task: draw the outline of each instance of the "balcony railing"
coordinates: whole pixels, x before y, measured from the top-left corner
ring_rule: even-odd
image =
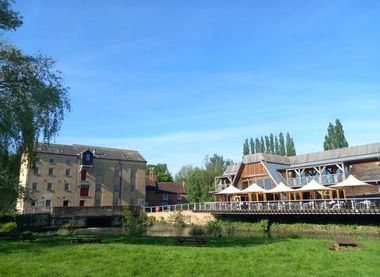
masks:
[[[293,187],[300,187],[304,186],[309,182],[313,180],[314,180],[324,185],[330,185],[335,184],[344,180],[345,178],[344,174],[342,173],[338,173],[336,174],[328,174],[322,175],[308,176],[304,176],[293,178],[288,178],[288,186]]]

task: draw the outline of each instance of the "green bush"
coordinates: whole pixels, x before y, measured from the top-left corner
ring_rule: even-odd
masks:
[[[261,228],[264,233],[269,233],[270,231],[270,223],[268,219],[262,219],[264,220],[260,220],[259,224]]]
[[[15,222],[6,222],[8,223],[0,224],[0,233],[13,233],[17,232],[17,223]]]
[[[202,228],[194,226],[194,227],[191,228],[190,233],[191,236],[200,236],[204,235],[204,230]]]
[[[174,217],[173,222],[173,223],[175,227],[178,231],[183,231],[183,229],[184,229],[186,225],[185,222],[184,217],[181,212],[177,212]]]
[[[222,232],[223,230],[221,222],[217,220],[212,220],[214,221],[209,221],[206,226],[206,233],[211,236],[218,237],[222,236]]]
[[[134,209],[134,210],[127,208],[123,210],[123,224],[124,228],[128,235],[139,236],[145,235],[149,226],[151,226],[153,222],[148,217],[145,212],[139,209]]]
[[[78,229],[85,226],[83,223],[73,220],[70,221],[62,226],[63,229],[68,231],[68,234],[69,235],[73,235],[76,229]],[[61,235],[62,234],[67,234],[65,231],[62,231]]]

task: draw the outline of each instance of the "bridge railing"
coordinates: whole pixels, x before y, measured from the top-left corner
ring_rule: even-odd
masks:
[[[380,197],[373,197],[369,198],[358,198],[336,199],[329,200],[325,199],[289,200],[259,201],[224,202],[186,203],[188,204],[168,205],[149,207],[144,207],[145,212],[151,213],[156,212],[187,211],[187,210],[199,212],[205,212],[242,211],[300,211],[298,212],[307,211],[347,211],[347,210],[356,212],[363,211],[370,211],[372,210],[380,212]]]

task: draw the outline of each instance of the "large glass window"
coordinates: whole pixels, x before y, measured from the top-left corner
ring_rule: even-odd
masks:
[[[64,190],[66,191],[70,191],[70,184],[69,183],[65,183],[64,186]]]
[[[265,188],[266,190],[270,190],[272,187],[272,183],[270,179],[265,179]]]

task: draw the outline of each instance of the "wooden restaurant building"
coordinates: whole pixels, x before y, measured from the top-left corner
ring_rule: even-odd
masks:
[[[227,168],[223,175],[215,178],[215,194],[218,201],[218,193],[231,185],[240,190],[247,189],[252,183],[256,183],[260,187],[268,191],[278,187],[282,183],[293,189],[300,189],[304,187],[313,180],[328,188],[343,181],[351,174],[362,181],[374,186],[364,186],[356,190],[347,190],[347,197],[354,196],[376,197],[380,196],[380,143],[371,144],[344,148],[288,157],[279,156],[265,153],[258,153],[244,156],[241,163],[232,165]],[[248,196],[240,195],[242,201],[249,201]],[[268,194],[268,200],[272,200],[276,196]],[[329,194],[336,193],[332,189]],[[301,193],[300,198],[304,196]],[[308,197],[306,192],[305,197]]]

